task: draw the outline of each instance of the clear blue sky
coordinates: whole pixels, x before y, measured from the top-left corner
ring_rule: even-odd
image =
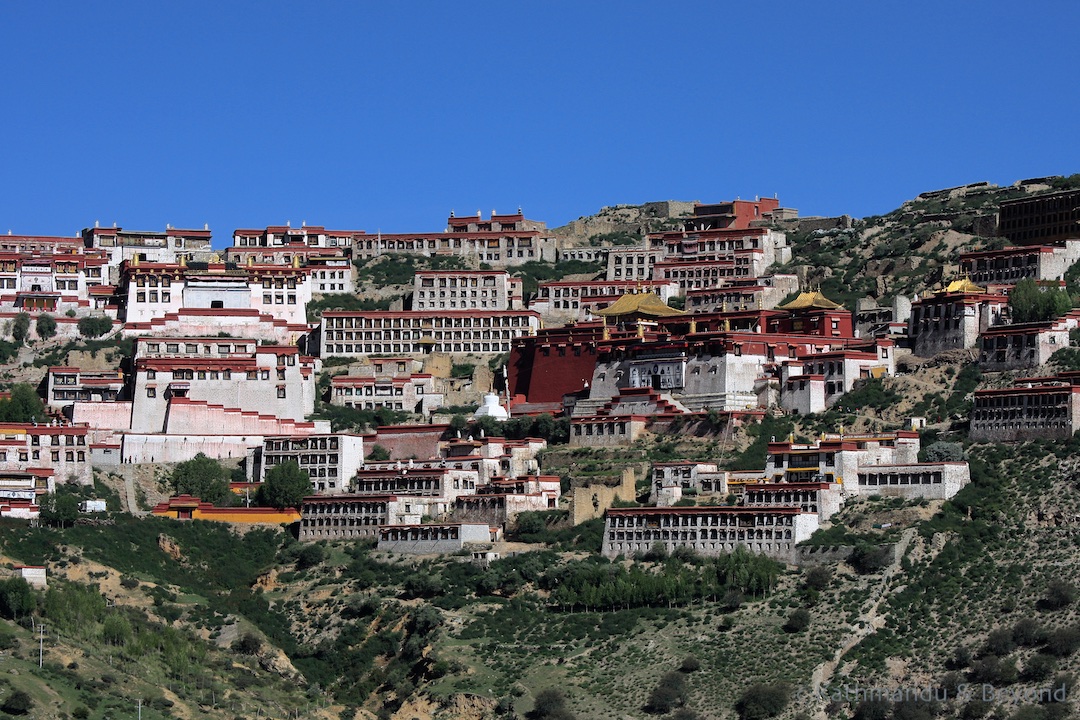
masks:
[[[881,214],[922,191],[982,180],[1005,184],[1027,177],[1080,172],[1080,4],[1073,2],[638,2],[265,2],[5,2],[0,7],[3,46],[0,164],[0,232],[72,234],[95,221],[139,230],[210,225],[218,247],[228,244],[232,229],[286,222],[385,232],[442,230],[447,214],[514,210],[556,226],[610,204],[669,199],[713,201],[773,194],[802,214]]]

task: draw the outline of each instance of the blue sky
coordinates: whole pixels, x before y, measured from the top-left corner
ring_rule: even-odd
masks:
[[[72,234],[95,221],[135,229],[211,226],[217,247],[228,243],[232,229],[290,222],[389,232],[442,230],[447,214],[523,210],[554,227],[612,204],[668,199],[713,201],[773,194],[804,215],[885,213],[922,191],[983,180],[1004,184],[1035,175],[1080,173],[1080,42],[1080,4],[1072,2],[682,2],[265,2],[2,3],[0,9],[3,51],[0,162],[0,232]]]

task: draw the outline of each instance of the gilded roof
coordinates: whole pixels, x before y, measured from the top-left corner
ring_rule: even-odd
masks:
[[[611,305],[606,308],[594,311],[597,315],[609,317],[637,314],[656,317],[668,317],[685,315],[685,312],[668,306],[653,292],[642,292],[640,293],[629,293],[622,296]]]
[[[809,292],[801,292],[797,298],[784,305],[778,306],[778,309],[785,310],[810,309],[834,309],[841,308],[841,305],[830,300],[819,291],[811,291]]]
[[[967,293],[986,293],[985,289],[973,283],[967,276],[958,280],[955,280],[947,286],[946,291],[950,293],[956,292]]]

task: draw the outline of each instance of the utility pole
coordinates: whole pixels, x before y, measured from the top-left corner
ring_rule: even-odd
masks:
[[[139,720],[141,720],[142,699],[140,697],[137,702],[138,702],[137,709],[138,707],[138,716]]]
[[[43,644],[44,624],[39,624],[38,628],[39,630],[39,668],[43,668]]]

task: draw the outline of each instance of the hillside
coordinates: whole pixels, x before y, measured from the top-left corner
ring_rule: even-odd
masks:
[[[987,681],[1003,690],[1080,670],[1080,608],[1071,579],[1080,569],[1073,541],[1079,536],[1080,492],[1075,482],[1077,445],[1032,443],[1015,447],[971,446],[973,484],[945,506],[869,499],[849,505],[824,541],[874,549],[881,543],[898,543],[895,555],[869,553],[827,572],[786,570],[747,556],[712,562],[688,556],[611,563],[567,545],[559,554],[529,553],[480,568],[462,558],[403,560],[381,556],[364,546],[331,544],[302,547],[280,532],[252,531],[240,537],[219,526],[116,516],[111,524],[30,531],[10,524],[4,527],[3,552],[8,561],[47,563],[54,569],[51,590],[35,598],[46,627],[45,673],[37,672],[35,622],[3,623],[6,661],[5,692],[19,688],[34,697],[37,718],[87,710],[81,717],[104,718],[144,698],[144,717],[304,717],[492,717],[499,708],[528,713],[544,688],[559,687],[578,718],[638,718],[668,671],[688,709],[702,717],[732,717],[735,702],[751,681],[807,688],[814,681],[888,687]],[[910,717],[977,717],[978,703],[952,701]],[[835,717],[840,709],[804,696],[784,713]],[[577,537],[582,551],[591,544],[586,527]],[[1038,717],[1062,717],[1059,707],[1048,707]],[[801,609],[808,611],[807,628],[794,619]],[[1004,718],[1016,703],[1003,702]]]

